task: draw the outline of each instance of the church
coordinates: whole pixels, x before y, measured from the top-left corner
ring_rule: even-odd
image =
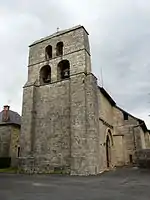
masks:
[[[149,148],[150,144],[149,137],[149,132],[143,120],[136,118],[116,105],[116,103],[103,87],[99,86],[96,78],[91,70],[91,56],[88,35],[88,33],[84,27],[79,25],[70,29],[59,31],[49,36],[34,42],[29,47],[28,77],[23,89],[22,118],[20,140],[19,169],[24,173],[52,173],[59,170],[71,175],[95,175],[107,170],[115,167],[133,164],[135,160],[135,151],[141,149]]]

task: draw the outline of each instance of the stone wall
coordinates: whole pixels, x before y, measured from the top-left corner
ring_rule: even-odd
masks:
[[[86,116],[85,120],[86,124],[86,138],[87,140],[86,151],[88,171],[89,174],[95,174],[99,173],[100,160],[99,157],[100,148],[99,145],[99,117],[98,119],[99,113],[99,104],[98,99],[97,80],[93,74],[88,74],[85,78],[85,88],[86,92],[85,96],[86,110]]]
[[[78,75],[71,79],[70,85],[71,85],[71,111],[71,159],[71,174],[81,174],[86,173],[88,167],[87,162],[87,151],[86,153],[88,146],[87,141],[86,122],[86,111],[85,84],[85,76],[83,73],[82,75]]]
[[[118,136],[122,136],[123,149],[123,153],[121,155],[119,152],[115,154],[117,155],[117,160],[116,165],[120,165],[121,163],[128,164],[130,163],[133,158],[133,163],[135,158],[135,156],[134,158],[135,150],[140,150],[138,149],[144,148],[144,144],[145,140],[143,140],[144,134],[143,130],[139,124],[137,118],[133,117],[134,116],[128,114],[128,120],[124,120],[123,113],[123,111],[119,109],[117,108],[118,107],[114,108],[114,122],[115,134]],[[116,143],[116,151],[117,152],[118,146]],[[122,162],[119,161],[123,160],[122,161]]]
[[[18,126],[12,126],[11,131],[11,138],[10,147],[9,154],[11,158],[11,166],[13,167],[17,167],[18,163],[19,149],[20,146],[19,145],[20,129],[20,127]]]
[[[145,139],[145,145],[147,149],[150,148],[150,134],[148,130],[144,135]]]
[[[8,125],[1,125],[0,128],[0,157],[11,157],[11,165],[12,167],[16,167],[17,165],[17,156],[19,140],[20,131],[20,127],[18,126],[12,125],[6,124]]]
[[[12,129],[11,125],[3,125],[5,126],[0,126],[0,157],[8,157],[10,156],[9,151],[10,153],[10,149],[11,135],[11,130],[12,132],[11,127]]]
[[[135,154],[136,159],[135,160],[137,166],[143,168],[150,168],[150,149],[140,149],[142,150],[137,150]]]
[[[107,169],[106,151],[106,137],[108,133],[109,130],[113,136],[114,129],[113,131],[113,107],[108,100],[97,87],[98,93],[99,111],[99,133],[98,131],[99,137],[99,161],[100,159],[99,172],[100,172]],[[113,167],[114,165],[115,156],[114,153],[114,146],[112,140],[111,143],[111,160],[110,167]],[[111,138],[110,139],[111,141]]]
[[[21,148],[21,157],[26,157],[31,156],[31,155],[33,152],[33,148],[34,132],[34,128],[35,128],[34,124],[34,120],[35,110],[34,105],[36,100],[35,99],[36,88],[35,86],[31,86],[29,87],[25,87],[23,91],[23,97],[22,112],[22,116],[21,133],[19,141]]]
[[[66,166],[70,165],[70,158],[69,160],[70,154],[70,84],[69,80],[64,80],[66,81],[58,82],[52,85],[41,86],[37,88],[35,96],[36,100],[35,105],[35,110],[36,110],[34,126],[35,126],[34,131],[35,136],[34,137],[34,157],[43,157],[46,163],[54,167],[61,166]]]
[[[28,137],[30,141],[26,141],[26,145],[22,149],[22,160],[24,156],[28,159],[21,162],[24,163],[24,168],[28,171],[27,167],[29,160],[35,163],[34,170],[39,171],[49,167],[49,170],[56,167],[64,167],[68,169],[70,166],[71,174],[94,174],[98,172],[98,132],[98,112],[97,108],[98,104],[97,97],[97,84],[95,78],[92,74],[86,75],[84,73],[71,77],[70,79],[43,86],[37,87],[34,93],[34,98],[31,100],[34,102],[34,106],[30,106],[35,110],[34,118],[32,114],[32,125],[35,129],[31,128],[32,132],[29,129],[30,137],[26,132],[28,128],[25,124],[26,120],[25,119],[22,128],[22,136],[26,136],[21,138],[22,142]],[[31,114],[29,111],[29,118],[26,111],[26,119],[29,119]],[[33,153],[31,154],[30,146],[33,146]],[[32,100],[36,98],[36,101]],[[31,138],[35,138],[32,141]],[[31,159],[33,155],[34,159]],[[29,149],[29,151],[25,150]],[[26,97],[27,99],[27,92]]]
[[[121,166],[125,165],[126,148],[126,141],[124,133],[125,129],[124,124],[125,123],[123,118],[123,114],[122,111],[121,111],[116,107],[114,107],[113,110],[113,116],[114,124],[113,122],[114,128],[114,137],[113,135],[115,146],[115,150],[116,160],[115,165],[117,166]]]

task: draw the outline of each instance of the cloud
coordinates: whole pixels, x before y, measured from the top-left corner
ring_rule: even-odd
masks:
[[[78,24],[83,24],[90,34],[90,38],[92,58],[92,65],[94,74],[100,78],[100,72],[102,67],[104,86],[114,98],[118,104],[126,110],[146,120],[147,124],[150,126],[148,115],[150,110],[149,107],[150,96],[148,95],[150,82],[149,80],[150,64],[150,28],[149,24],[150,20],[150,2],[147,0],[119,0],[79,0],[74,1],[68,0],[63,0],[59,1],[49,0],[38,1],[34,0],[30,1],[16,0],[17,1],[6,0],[1,2],[0,13],[0,57],[1,63],[0,72],[1,76],[0,83],[0,106],[9,102],[13,109],[21,113],[22,95],[22,87],[26,81],[27,77],[27,71],[28,45],[39,38],[49,35],[56,31],[57,27],[63,29],[71,27]]]
[[[62,8],[57,6],[52,0],[50,5],[48,0],[43,5],[43,1],[16,1],[13,4],[12,1],[6,1],[2,3],[0,10],[0,25],[0,58],[1,62],[0,72],[1,76],[0,83],[1,87],[0,92],[0,105],[2,106],[5,104],[9,103],[13,110],[17,110],[21,114],[22,96],[22,88],[26,81],[27,77],[28,49],[28,45],[34,41],[39,38],[50,34],[56,31],[56,29],[59,24],[61,25],[61,20],[64,21],[63,26],[65,26],[67,17],[68,19],[67,12],[65,15]]]

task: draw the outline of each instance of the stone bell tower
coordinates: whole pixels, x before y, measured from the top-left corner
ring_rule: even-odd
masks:
[[[50,172],[60,168],[72,174],[96,174],[97,160],[96,154],[97,148],[97,136],[98,128],[97,117],[95,120],[94,116],[97,116],[97,98],[96,94],[97,87],[95,78],[91,73],[91,68],[90,51],[88,38],[88,34],[83,26],[77,26],[70,29],[58,32],[37,41],[30,45],[29,55],[28,78],[23,90],[23,101],[22,120],[21,137],[20,141],[21,147],[20,168],[25,172]]]

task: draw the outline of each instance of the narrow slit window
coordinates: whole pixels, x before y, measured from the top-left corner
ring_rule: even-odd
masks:
[[[17,154],[19,158],[20,156],[20,147],[18,147],[18,151]]]
[[[130,153],[129,158],[130,163],[133,163],[133,157]]]
[[[128,114],[124,112],[123,115],[124,120],[128,120]]]

